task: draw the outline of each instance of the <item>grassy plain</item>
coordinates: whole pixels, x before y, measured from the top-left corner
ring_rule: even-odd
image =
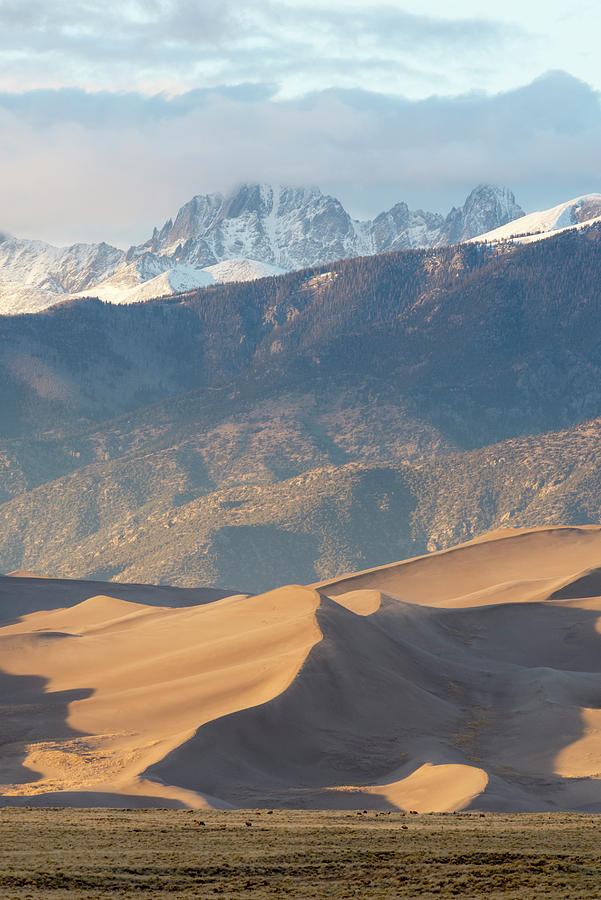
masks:
[[[601,894],[601,820],[594,816],[555,813],[511,815],[471,813],[417,815],[385,812],[224,811],[5,808],[0,809],[0,897],[7,898],[205,897],[226,899],[287,897],[313,898],[480,897],[552,897],[591,898]]]

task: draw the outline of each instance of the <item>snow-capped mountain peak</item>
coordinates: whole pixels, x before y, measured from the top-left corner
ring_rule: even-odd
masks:
[[[445,231],[449,243],[456,243],[468,240],[493,228],[501,226],[523,216],[524,212],[516,202],[514,194],[509,190],[500,186],[480,184],[469,194],[464,205],[461,209],[453,209],[447,218]]]
[[[313,264],[324,256],[331,259],[355,255],[357,239],[351,219],[338,200],[323,194],[318,188],[299,188],[286,185],[244,184],[228,194],[197,195],[181,207],[174,220],[166,222],[160,231],[155,230],[149,242],[129,251],[128,257],[148,251],[188,261],[203,267],[234,258],[248,258],[286,269],[300,268]],[[367,251],[367,245],[360,250]]]
[[[394,250],[439,246],[465,240],[506,223],[523,214],[510,190],[482,184],[472,191],[462,208],[451,210],[447,217],[422,210],[413,211],[402,201],[370,221],[354,220],[338,200],[317,188],[275,184],[246,183],[227,194],[196,195],[146,241],[124,252],[105,243],[58,248],[42,242],[8,238],[0,243],[0,312],[36,311],[71,296],[97,296],[112,302],[131,302],[225,280],[242,280],[332,262],[338,259]]]

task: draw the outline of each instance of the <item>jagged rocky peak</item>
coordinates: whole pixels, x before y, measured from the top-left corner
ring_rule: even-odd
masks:
[[[339,201],[314,188],[254,183],[241,185],[226,195],[220,194],[198,195],[182,206],[173,222],[168,221],[160,231],[155,230],[150,241],[129,251],[128,258],[132,259],[139,253],[150,251],[170,256],[177,260],[203,267],[236,258],[248,258],[287,269],[298,268],[368,251],[367,245],[361,241],[351,218]]]
[[[440,238],[445,221],[442,215],[425,211],[420,209],[412,211],[405,202],[399,202],[388,211],[380,214],[371,222],[365,223],[364,227],[370,233],[374,253],[389,251],[413,249],[420,247],[429,247],[437,244]]]
[[[218,218],[222,210],[224,199],[219,193],[210,195],[197,195],[181,207],[170,227],[170,220],[162,228],[159,237],[160,241],[158,249],[162,250],[164,246],[184,243],[189,239],[203,235]]]
[[[66,249],[60,261],[59,274],[59,279],[62,289],[66,292],[75,292],[83,290],[95,285],[102,279],[115,272],[124,259],[124,252],[104,242],[98,244],[76,244]]]
[[[467,240],[487,232],[525,215],[524,211],[516,202],[514,194],[506,188],[494,185],[480,184],[469,194],[463,207],[459,209],[453,208],[447,218],[444,231],[447,242],[451,244]]]
[[[503,225],[524,213],[509,190],[488,185],[475,187],[462,208],[452,210],[446,218],[437,213],[412,209],[400,201],[371,221],[354,221],[340,201],[315,187],[254,183],[246,183],[229,192],[195,196],[144,243],[130,248],[127,253],[106,244],[86,245],[58,248],[39,242],[10,238],[0,243],[0,284],[4,282],[5,290],[0,299],[0,313],[42,309],[64,298],[64,294],[94,293],[113,302],[128,302],[131,289],[173,269],[172,283],[186,283],[189,289],[206,283],[205,269],[219,265],[218,280],[268,272],[299,269],[350,257],[396,250],[436,247],[469,239]],[[17,303],[15,290],[6,288],[8,282],[27,287],[28,295]]]
[[[44,242],[8,237],[5,241],[0,243],[0,281],[12,282],[51,291],[60,294],[81,290],[95,284],[115,271],[122,262],[124,255],[123,251],[104,243],[94,244],[79,243],[66,247],[55,247]]]
[[[286,269],[294,269],[332,261],[339,258],[387,251],[436,246],[466,239],[524,214],[510,191],[482,184],[472,192],[462,208],[452,210],[446,220],[442,215],[422,210],[411,210],[405,202],[399,202],[372,220],[360,222],[352,219],[339,200],[314,187],[258,183],[243,183],[227,194],[218,193],[195,196],[180,208],[174,220],[168,220],[159,231],[156,227],[150,240],[128,252],[128,261],[147,251],[171,257],[178,262],[204,267],[235,258],[248,258]]]
[[[166,243],[201,237],[227,220],[262,220],[268,217],[277,220],[293,214],[299,216],[315,209],[333,206],[344,213],[343,207],[336,199],[323,194],[317,187],[311,188],[255,183],[244,183],[226,195],[219,193],[204,195],[197,195],[180,209],[171,228],[166,224],[159,234],[159,238],[163,235]]]

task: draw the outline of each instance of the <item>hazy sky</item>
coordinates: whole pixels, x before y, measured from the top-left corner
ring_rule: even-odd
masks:
[[[243,179],[316,184],[340,197],[355,215],[370,215],[404,198],[412,205],[446,211],[481,180],[507,184],[527,211],[601,188],[601,55],[598,50],[601,16],[599,0],[511,0],[487,5],[471,0],[423,0],[419,3],[309,0],[0,0],[0,226],[15,234],[60,242],[104,239],[123,245],[143,238],[194,194],[227,189]]]

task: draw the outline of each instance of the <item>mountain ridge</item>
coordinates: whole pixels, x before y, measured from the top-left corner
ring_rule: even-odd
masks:
[[[447,545],[505,525],[572,524],[599,520],[600,316],[601,226],[595,225],[525,246],[468,244],[353,259],[243,285],[227,284],[169,299],[128,306],[74,300],[37,315],[0,318],[0,371],[4,401],[0,416],[0,563],[2,568],[111,579],[240,585],[236,574],[244,561],[247,585],[258,590],[282,581],[310,581]]]
[[[395,250],[442,246],[472,237],[523,214],[510,190],[481,184],[470,193],[463,207],[452,209],[447,217],[421,210],[411,211],[406,203],[399,203],[375,218],[364,222],[352,219],[339,201],[317,189],[263,184],[245,184],[228,194],[196,195],[145,242],[123,251],[104,243],[57,248],[42,242],[7,237],[0,245],[0,313],[9,314],[38,311],[67,299],[93,295],[111,302],[134,302],[178,290],[190,290],[225,280],[243,281],[331,262],[340,259]],[[145,288],[145,283],[170,272],[159,284]]]

